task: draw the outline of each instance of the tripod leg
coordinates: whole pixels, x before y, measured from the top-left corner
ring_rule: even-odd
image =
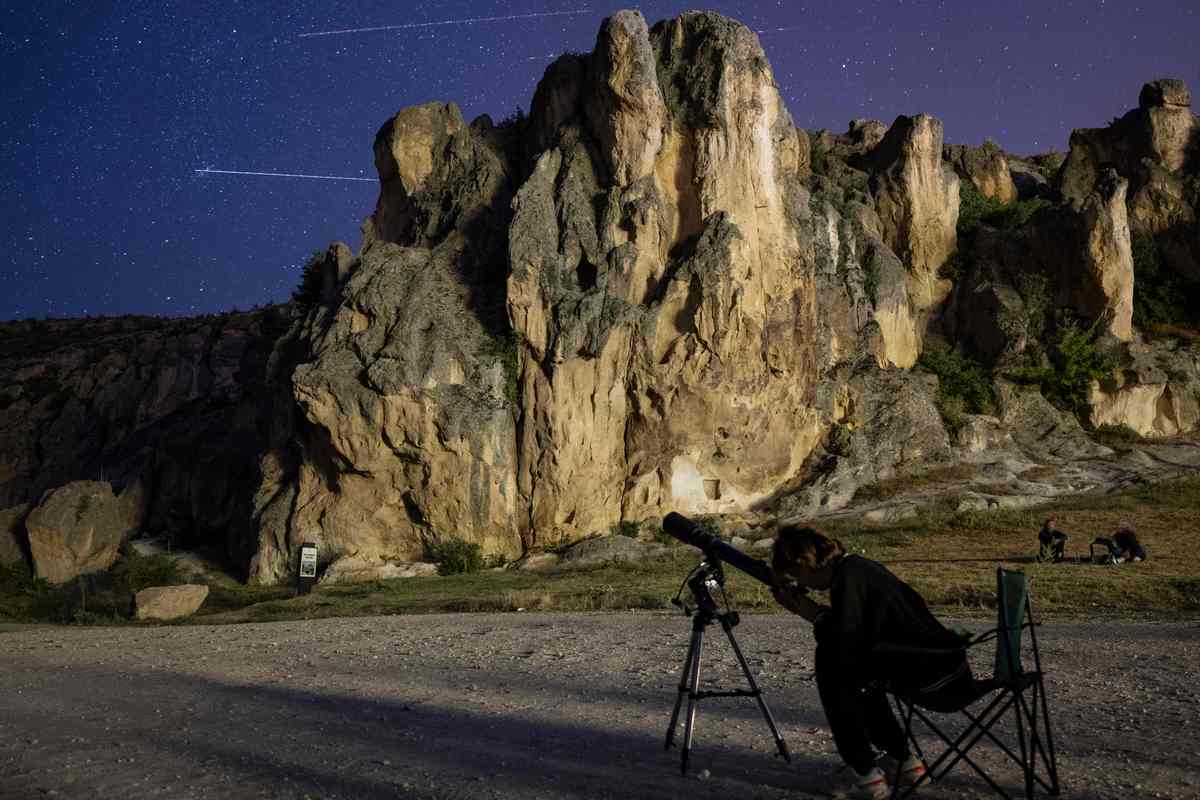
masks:
[[[684,696],[687,694],[692,662],[697,650],[697,631],[693,630],[689,645],[688,652],[682,667],[677,696],[666,735],[664,750],[669,750],[673,743],[680,710]]]
[[[698,627],[694,634],[694,650],[691,662],[691,673],[688,694],[688,704],[681,764],[681,774],[686,775],[695,724],[697,698],[704,632],[703,627]]]
[[[753,677],[747,662],[732,632],[732,627],[726,619],[722,618],[721,623],[743,672],[751,688],[754,697],[766,721],[777,746],[778,753],[788,762],[792,761],[787,746],[778,729],[761,691]]]

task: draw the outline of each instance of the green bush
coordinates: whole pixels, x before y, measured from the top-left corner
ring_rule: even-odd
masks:
[[[809,138],[811,142],[810,161],[811,169],[814,174],[822,176],[827,175],[827,153],[821,139],[817,135]]]
[[[321,273],[321,267],[325,259],[325,255],[323,251],[318,250],[313,252],[302,269],[302,275],[300,284],[292,293],[292,302],[296,304],[303,313],[318,305],[321,299],[323,283]]]
[[[513,333],[509,332],[503,335],[490,336],[483,350],[484,357],[497,359],[503,367],[505,379],[504,395],[507,400],[514,404],[518,403],[520,393],[518,368],[518,357],[516,339]]]
[[[119,596],[127,596],[131,599],[138,592],[151,586],[164,586],[180,584],[184,581],[174,559],[164,554],[143,556],[131,551],[125,554],[110,570],[113,593]]]
[[[613,533],[631,538],[637,538],[640,532],[640,523],[636,521],[622,520],[613,526]]]
[[[864,265],[864,292],[874,306],[877,302],[877,295],[881,277],[879,258],[875,253]]]
[[[937,405],[943,419],[951,430],[957,431],[962,426],[962,416],[967,413],[975,414],[984,413],[991,409],[993,402],[990,372],[973,359],[954,350],[940,351],[928,351],[922,354],[919,364],[937,376],[939,381]]]
[[[1012,230],[1023,226],[1039,211],[1050,206],[1049,202],[1040,198],[1003,203],[996,199],[985,196],[969,180],[962,180],[960,184],[960,206],[957,233],[961,244],[963,240],[970,240],[982,224],[1005,230]]]
[[[438,574],[443,576],[456,574],[473,573],[480,571],[483,566],[483,558],[479,544],[458,539],[445,539],[437,542],[431,548],[431,555],[437,563]]]
[[[519,106],[514,108],[512,113],[495,124],[496,128],[501,130],[514,129],[519,130],[523,128],[526,122],[527,118],[523,109]]]
[[[1113,360],[1098,350],[1096,342],[1098,337],[1097,323],[1083,329],[1076,320],[1067,320],[1060,323],[1048,365],[1020,370],[1019,376],[1038,382],[1043,395],[1058,408],[1080,415],[1086,408],[1091,383],[1108,375],[1115,366]]]
[[[1194,321],[1196,315],[1189,309],[1195,309],[1200,301],[1200,286],[1187,280],[1178,273],[1164,267],[1159,247],[1151,236],[1143,234],[1133,237],[1132,248],[1134,276],[1133,322],[1139,329],[1146,330],[1157,325],[1170,325]]]

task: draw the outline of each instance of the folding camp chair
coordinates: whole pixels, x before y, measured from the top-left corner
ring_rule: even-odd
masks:
[[[996,641],[993,677],[983,680],[967,678],[943,690],[927,694],[886,687],[900,711],[906,736],[922,759],[927,761],[927,772],[915,786],[899,787],[899,765],[893,781],[893,797],[907,797],[926,780],[939,780],[961,761],[969,765],[1003,798],[1011,797],[970,755],[973,747],[986,737],[1023,770],[1025,798],[1032,798],[1038,785],[1051,795],[1057,795],[1060,788],[1046,696],[1026,575],[1022,572],[997,569],[998,626],[966,641],[963,652],[992,639]],[[914,717],[918,719],[947,746],[933,762],[928,762],[913,733]],[[938,726],[927,712],[960,712],[970,722],[955,738]],[[994,727],[1011,709],[1017,747],[1002,741]],[[1031,657],[1033,669],[1028,671],[1022,662],[1022,632],[1029,629],[1027,655]],[[971,710],[985,701],[982,710]]]

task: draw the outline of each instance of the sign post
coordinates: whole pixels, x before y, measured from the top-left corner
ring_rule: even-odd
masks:
[[[317,545],[312,543],[305,543],[300,546],[299,557],[299,567],[297,581],[297,588],[298,594],[308,594],[316,580],[317,570]]]

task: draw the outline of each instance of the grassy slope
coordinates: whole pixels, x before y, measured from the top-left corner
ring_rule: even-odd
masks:
[[[881,561],[921,592],[938,611],[958,615],[980,613],[991,606],[996,565],[1003,564],[1026,570],[1032,576],[1036,609],[1040,613],[1131,615],[1171,618],[1200,616],[1200,550],[1197,546],[1196,520],[1200,502],[1200,479],[1187,479],[1111,496],[1080,496],[1034,510],[929,514],[899,523],[878,526],[841,520],[823,527],[852,550]],[[679,544],[667,556],[636,565],[614,565],[547,575],[502,571],[444,577],[412,578],[319,588],[299,598],[287,587],[216,586],[193,622],[224,622],[399,613],[526,610],[601,610],[668,608],[686,573],[699,561],[699,551]],[[128,585],[92,587],[87,614],[78,615],[78,589],[54,589],[16,578],[11,570],[0,575],[0,620],[117,622],[129,604]],[[1151,556],[1145,563],[1115,567],[1087,563],[1088,546],[1093,537],[1109,535],[1120,520],[1132,520]],[[1069,535],[1067,563],[1035,564],[1036,533],[1045,517],[1052,515]],[[778,610],[765,587],[730,567],[728,588],[740,610]]]

